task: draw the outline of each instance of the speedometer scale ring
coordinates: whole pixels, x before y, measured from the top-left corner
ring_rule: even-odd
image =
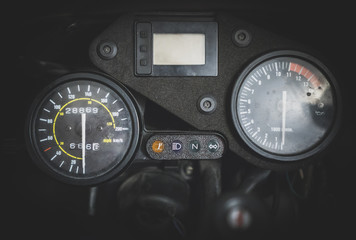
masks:
[[[80,185],[90,185],[102,182],[108,179],[123,170],[130,161],[138,143],[139,133],[139,124],[138,117],[132,97],[124,87],[115,83],[109,79],[100,75],[88,73],[74,73],[62,77],[45,89],[34,103],[29,118],[29,134],[30,148],[34,161],[44,170],[52,176],[64,182]]]
[[[235,127],[243,141],[255,152],[267,158],[283,161],[293,161],[305,159],[319,152],[327,146],[335,134],[335,124],[338,112],[335,82],[331,74],[317,59],[302,53],[291,51],[281,51],[265,55],[253,62],[241,73],[234,87],[232,98],[232,114]]]

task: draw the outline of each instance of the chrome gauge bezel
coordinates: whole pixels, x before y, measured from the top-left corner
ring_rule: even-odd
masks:
[[[138,113],[138,107],[133,97],[126,87],[107,76],[101,74],[86,72],[79,72],[77,73],[70,73],[59,78],[43,89],[33,102],[29,111],[25,127],[26,141],[26,145],[31,157],[37,166],[46,173],[58,180],[62,182],[74,185],[90,186],[104,182],[125,170],[131,162],[136,151],[140,140],[140,119]],[[41,153],[35,139],[35,119],[38,114],[40,108],[43,104],[47,96],[55,89],[59,86],[76,80],[82,80],[95,82],[105,86],[112,91],[118,94],[126,106],[130,114],[132,125],[132,135],[129,146],[123,158],[119,161],[109,170],[94,176],[87,177],[83,176],[78,177],[65,175],[49,164],[47,159]]]
[[[318,155],[318,153],[322,153],[332,141],[335,137],[338,131],[340,125],[341,107],[341,98],[337,81],[329,69],[318,59],[306,53],[297,51],[287,50],[281,50],[279,51],[274,51],[263,55],[254,60],[240,73],[233,87],[231,102],[231,111],[233,123],[238,136],[243,142],[252,153],[259,155],[270,160],[283,163],[284,162],[292,162],[304,160]],[[244,131],[238,118],[237,105],[239,93],[242,85],[249,73],[250,73],[260,65],[269,60],[280,57],[287,57],[296,58],[307,62],[320,71],[327,79],[331,87],[331,88],[335,110],[332,124],[325,136],[317,145],[301,153],[285,155],[273,153],[265,150],[256,145]]]

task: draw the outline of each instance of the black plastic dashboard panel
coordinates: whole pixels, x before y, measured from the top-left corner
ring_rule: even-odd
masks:
[[[296,169],[311,161],[311,158],[296,161],[284,162],[265,158],[251,151],[242,141],[234,127],[230,110],[232,90],[237,78],[247,65],[259,57],[270,52],[281,50],[293,50],[307,53],[317,58],[316,54],[305,46],[267,31],[222,12],[216,13],[177,13],[170,15],[155,13],[151,15],[129,14],[123,15],[96,38],[92,42],[89,53],[91,61],[99,68],[119,81],[138,92],[191,125],[202,131],[212,131],[220,133],[227,139],[228,149],[247,161],[260,167],[276,170]],[[193,77],[187,76],[179,77],[153,76],[135,76],[135,22],[158,22],[181,21],[216,22],[218,26],[218,76],[197,76]],[[97,47],[103,40],[113,42],[117,45],[118,51],[116,56],[110,60],[100,58],[97,52]],[[198,110],[198,101],[203,96],[210,96],[216,99],[216,110],[210,114],[205,114]],[[241,30],[250,33],[249,45],[241,47],[234,43],[235,32]]]

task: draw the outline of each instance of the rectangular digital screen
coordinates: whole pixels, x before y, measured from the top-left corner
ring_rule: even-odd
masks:
[[[167,33],[153,33],[153,65],[205,65],[205,34],[195,33],[179,33],[175,34]]]

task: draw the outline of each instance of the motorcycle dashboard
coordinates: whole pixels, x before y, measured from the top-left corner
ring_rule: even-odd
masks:
[[[186,239],[233,238],[243,236],[255,237],[261,232],[282,238],[281,225],[301,235],[311,229],[312,234],[329,234],[329,230],[320,230],[331,224],[323,218],[332,203],[332,217],[342,219],[346,216],[336,209],[351,210],[349,192],[343,183],[351,180],[352,134],[355,128],[350,119],[352,101],[349,60],[341,61],[352,46],[339,32],[347,31],[348,15],[330,18],[344,7],[325,7],[322,14],[318,5],[309,5],[306,10],[277,3],[217,3],[206,4],[182,2],[169,4],[157,3],[120,6],[91,3],[84,9],[77,6],[58,8],[45,7],[46,11],[39,13],[38,8],[28,3],[30,11],[24,11],[9,33],[12,46],[17,46],[11,55],[5,89],[11,89],[12,97],[4,97],[6,118],[2,148],[11,182],[9,227],[24,226],[33,236],[46,237],[53,231],[80,237],[109,238],[124,236],[134,240],[147,235],[158,238]],[[349,225],[338,223],[335,232]],[[33,215],[39,215],[39,220],[31,222]],[[318,226],[310,227],[311,222],[319,222]],[[312,17],[302,15],[307,9]],[[69,223],[63,225],[63,219],[69,219]],[[296,231],[296,226],[303,226],[301,231]],[[40,232],[37,223],[44,227]]]

